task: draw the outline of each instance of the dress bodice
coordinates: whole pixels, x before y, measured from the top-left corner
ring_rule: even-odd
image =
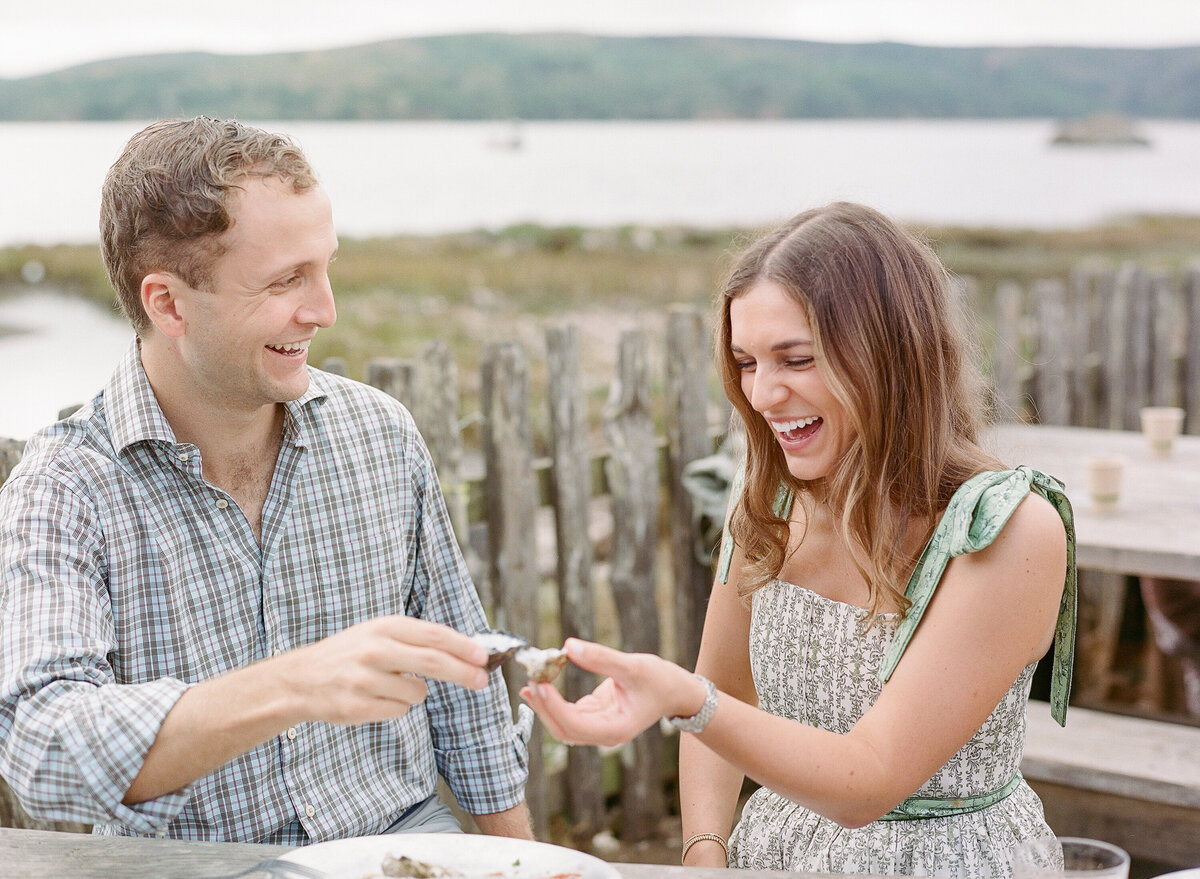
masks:
[[[752,670],[761,709],[839,734],[847,733],[875,702],[884,686],[877,675],[899,624],[899,614],[880,614],[871,628],[864,632],[867,611],[852,605],[831,600],[798,585],[775,580],[753,594],[750,641]],[[948,761],[916,792],[915,796],[954,798],[986,794],[1004,785],[1018,769],[1025,729],[1025,708],[1036,663],[1025,667],[999,704],[966,745]]]

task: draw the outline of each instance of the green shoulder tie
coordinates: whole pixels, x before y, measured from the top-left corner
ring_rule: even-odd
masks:
[[[1064,726],[1072,679],[1077,605],[1076,545],[1072,510],[1062,482],[1031,468],[1019,465],[1015,470],[993,471],[979,474],[965,482],[956,492],[917,563],[906,589],[911,606],[899,627],[878,674],[881,682],[889,679],[913,635],[950,559],[979,550],[991,544],[1022,500],[1033,490],[1050,502],[1062,517],[1067,539],[1067,567],[1065,583],[1056,626],[1050,700],[1052,717]]]
[[[740,497],[745,477],[745,464],[736,468],[730,487],[728,508],[722,534],[722,543],[718,566],[718,580],[723,584],[728,582],[735,543],[730,533],[729,514],[735,500]],[[785,483],[780,482],[773,508],[774,513],[778,516],[786,518],[790,512],[794,494]]]

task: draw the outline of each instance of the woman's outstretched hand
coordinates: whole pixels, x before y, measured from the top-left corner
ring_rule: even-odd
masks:
[[[528,684],[520,693],[542,719],[550,734],[566,743],[614,746],[627,742],[665,716],[689,716],[699,710],[705,695],[704,685],[695,676],[678,666],[653,654],[629,654],[590,642],[569,638],[564,646],[569,659],[581,668],[608,677],[593,692],[574,703],[566,701],[552,684]]]

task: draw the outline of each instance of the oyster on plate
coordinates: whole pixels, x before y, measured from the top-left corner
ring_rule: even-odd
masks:
[[[381,864],[382,875],[386,877],[416,877],[416,879],[435,879],[435,877],[450,877],[462,875],[445,868],[402,855],[398,856],[386,855]]]

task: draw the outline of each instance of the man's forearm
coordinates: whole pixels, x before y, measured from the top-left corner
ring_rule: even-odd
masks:
[[[516,806],[500,812],[472,816],[480,830],[485,834],[531,840],[535,838],[532,832],[530,816],[526,804],[522,802]]]
[[[149,800],[177,790],[216,769],[235,757],[272,738],[288,725],[289,714],[296,711],[282,687],[275,686],[264,662],[197,685],[183,694],[164,720],[158,736],[124,798],[127,805]]]

